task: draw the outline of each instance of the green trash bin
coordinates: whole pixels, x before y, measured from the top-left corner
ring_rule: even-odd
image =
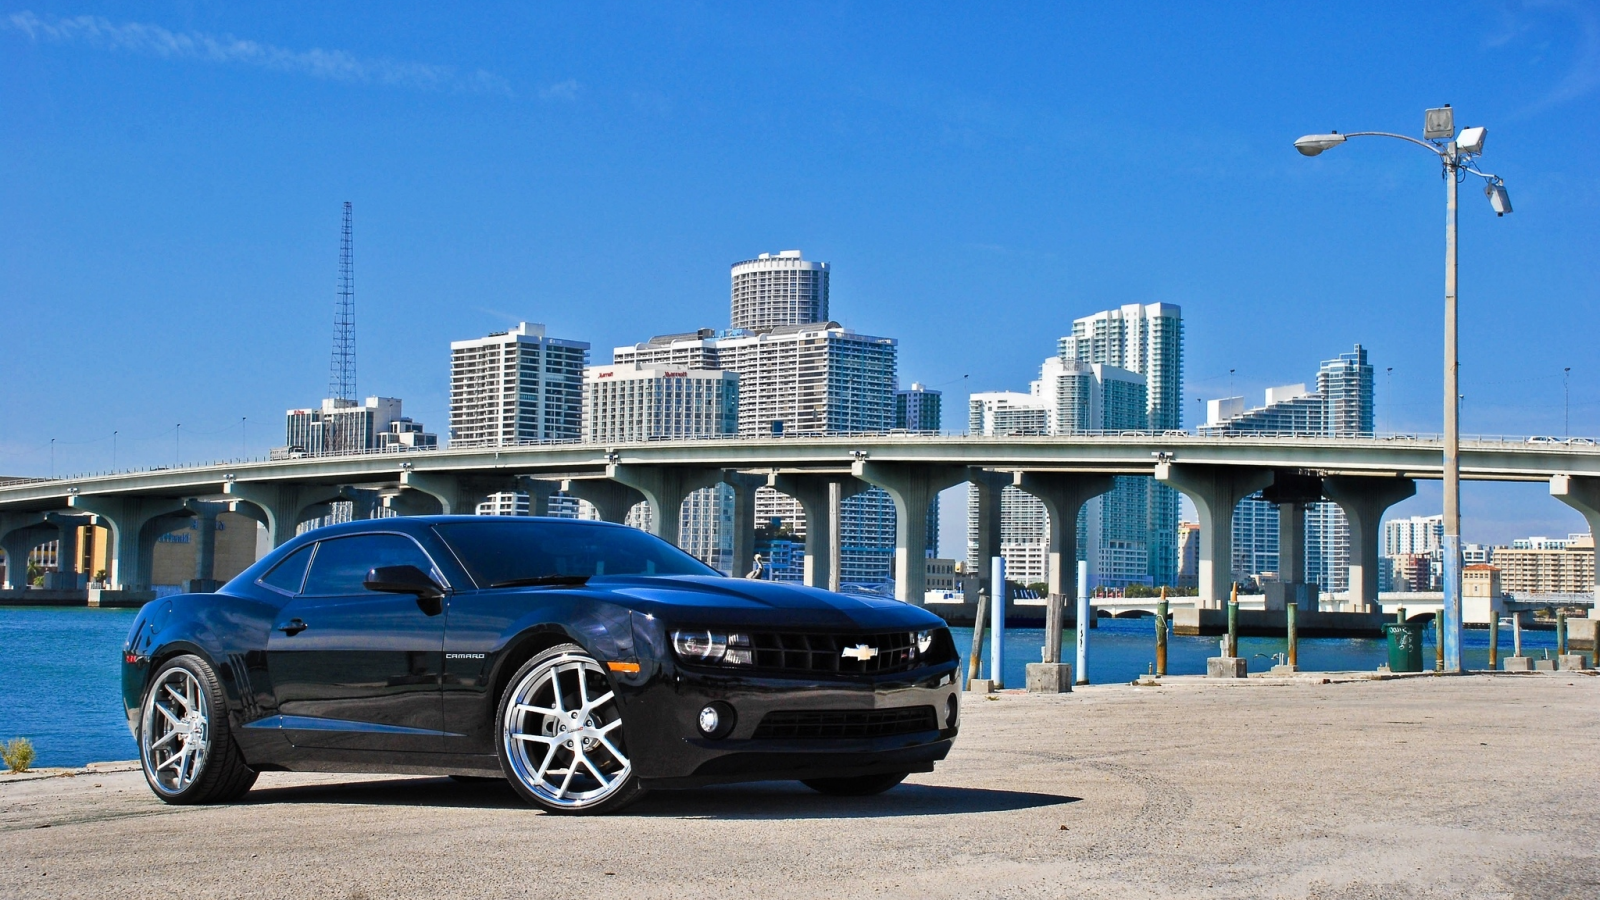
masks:
[[[1388,665],[1392,672],[1423,672],[1423,623],[1398,623],[1385,625],[1387,637]]]

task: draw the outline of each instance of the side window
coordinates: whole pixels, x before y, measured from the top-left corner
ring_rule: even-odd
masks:
[[[314,545],[307,544],[284,559],[258,580],[261,584],[292,595],[299,593],[306,573],[307,565]]]
[[[367,572],[374,567],[413,565],[425,572],[432,572],[432,563],[414,541],[405,536],[389,534],[355,536],[321,541],[303,590],[305,595],[318,596],[358,594],[365,591],[363,584]]]

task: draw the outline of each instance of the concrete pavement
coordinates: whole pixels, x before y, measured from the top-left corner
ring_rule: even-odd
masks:
[[[1230,897],[1395,898],[1600,896],[1600,677],[1560,675],[1407,678],[1384,682],[1179,683],[1159,687],[1101,686],[1062,696],[967,696],[962,735],[949,762],[876,799],[829,799],[785,783],[654,794],[619,817],[551,818],[524,807],[503,785],[460,785],[441,779],[265,773],[245,802],[226,807],[170,808],[154,800],[137,772],[97,771],[79,776],[0,782],[0,893],[7,897],[148,897],[171,893],[200,897],[960,897]]]

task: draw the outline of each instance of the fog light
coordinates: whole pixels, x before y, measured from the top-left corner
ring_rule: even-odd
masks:
[[[947,698],[946,707],[946,728],[955,728],[958,720],[958,699],[956,694],[952,694]]]
[[[736,718],[734,709],[725,702],[715,701],[702,708],[698,715],[698,728],[704,736],[713,739],[721,739],[728,736],[734,729]]]

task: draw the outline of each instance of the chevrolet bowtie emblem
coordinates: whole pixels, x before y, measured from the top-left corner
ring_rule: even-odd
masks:
[[[846,658],[853,658],[860,661],[865,661],[873,658],[878,655],[878,650],[874,647],[863,644],[859,644],[853,647],[846,647],[841,653],[841,657]]]

